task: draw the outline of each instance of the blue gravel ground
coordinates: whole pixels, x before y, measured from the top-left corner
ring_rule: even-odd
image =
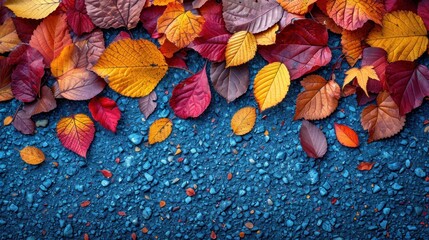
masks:
[[[429,182],[424,180],[429,171],[429,134],[423,132],[423,121],[429,118],[429,105],[427,101],[407,117],[405,129],[395,137],[367,145],[367,134],[360,125],[360,114],[363,108],[356,104],[355,96],[341,99],[337,111],[327,119],[314,122],[322,128],[328,139],[328,152],[324,158],[316,161],[307,157],[301,148],[298,137],[301,121],[292,121],[295,108],[295,100],[302,87],[294,81],[286,99],[276,107],[258,115],[255,127],[252,132],[242,137],[231,135],[230,118],[242,106],[256,106],[251,87],[246,95],[229,104],[212,90],[213,99],[207,111],[198,119],[184,120],[175,117],[168,103],[173,87],[190,74],[171,68],[157,88],[158,106],[155,113],[145,121],[138,108],[138,100],[122,97],[110,90],[106,90],[101,94],[116,100],[122,112],[116,135],[96,124],[96,134],[86,160],[62,147],[55,133],[56,122],[62,117],[78,113],[90,114],[85,101],[79,102],[60,100],[55,112],[35,117],[40,126],[34,136],[23,136],[10,126],[0,128],[0,230],[0,239],[82,239],[85,232],[93,239],[129,239],[134,231],[139,239],[209,239],[213,230],[219,239],[239,239],[239,232],[245,232],[245,239],[287,239],[291,238],[350,239],[378,239],[388,237],[395,239],[427,239],[429,232]],[[151,123],[162,116],[171,118],[174,125],[172,134],[165,142],[149,146],[147,142],[148,129]],[[334,122],[347,124],[358,132],[362,144],[357,150],[344,147],[337,142],[333,127]],[[17,150],[28,145],[38,146],[46,153],[47,160],[39,166],[26,165],[20,158]],[[0,103],[0,119],[13,114],[18,105],[17,101]],[[191,51],[188,64],[195,73],[203,67],[205,61]],[[250,65],[251,80],[266,63],[258,56]],[[357,171],[356,167],[360,161],[377,162],[370,172]],[[110,180],[100,174],[100,169],[109,169],[114,174]],[[189,187],[196,187],[196,195],[189,198],[184,190]],[[111,31],[106,36],[108,43],[119,31]],[[140,28],[132,32],[135,36],[147,35]],[[330,66],[318,72],[328,78]],[[88,199],[92,203],[86,208],[80,207],[80,203]],[[330,42],[331,47],[339,46],[338,36]],[[337,79],[341,84],[344,75],[338,71]],[[174,156],[178,143],[183,152]],[[167,202],[164,208],[158,207],[161,200]],[[246,222],[254,223],[252,229],[245,227]],[[226,180],[229,172],[234,175],[231,181]],[[145,227],[149,230],[146,234],[140,230]],[[340,55],[339,50],[334,50],[334,56]],[[119,210],[125,212],[125,216],[118,215]],[[53,165],[54,161],[59,163],[58,168]],[[120,157],[119,165],[114,161]]]

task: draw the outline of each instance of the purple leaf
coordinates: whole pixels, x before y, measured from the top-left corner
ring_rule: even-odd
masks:
[[[316,126],[309,122],[305,120],[304,120],[301,127],[300,131],[299,136],[303,150],[306,152],[309,157],[314,158],[322,158],[325,154],[327,150],[327,141],[325,136],[321,130]]]
[[[51,90],[48,86],[43,86],[41,90],[41,96],[35,101],[29,104],[24,105],[23,110],[25,112],[30,116],[31,116],[44,112],[49,112],[56,108],[57,106],[56,101],[53,94]]]
[[[20,110],[16,115],[12,123],[15,128],[20,132],[24,134],[33,134],[35,130],[35,123],[32,121],[31,116],[24,111],[22,110]]]
[[[214,88],[220,95],[226,99],[228,103],[233,101],[242,95],[247,91],[249,84],[249,74],[248,65],[244,64],[234,67],[230,67],[225,69],[225,62],[220,63],[212,63],[210,73],[211,80]]]
[[[145,119],[149,119],[148,118],[153,112],[156,108],[157,106],[157,101],[156,103],[157,98],[157,95],[155,91],[153,91],[148,95],[146,96],[141,98],[138,100],[139,108],[142,113],[145,117]]]

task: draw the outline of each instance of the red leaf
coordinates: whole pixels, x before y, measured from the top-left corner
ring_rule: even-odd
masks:
[[[225,54],[226,46],[228,41],[231,36],[230,34],[224,34],[222,35],[209,38],[198,38],[193,41],[189,47],[193,49],[201,55],[202,57],[214,62],[221,62],[225,60]]]
[[[428,29],[429,31],[429,0],[422,0],[418,5],[417,12],[419,16],[423,19],[426,29]],[[409,2],[409,0],[405,0],[403,1]]]
[[[103,169],[104,170],[100,170],[100,171],[104,177],[109,178],[111,178],[113,176],[111,172],[109,170]]]
[[[115,101],[109,98],[105,97],[94,97],[89,103],[89,109],[94,119],[100,123],[103,127],[115,133],[118,122],[121,116],[121,113]]]
[[[157,104],[156,99],[157,101],[157,96],[155,91],[152,91],[150,94],[144,97],[140,98],[138,102],[139,108],[142,113],[145,117],[145,119],[149,119],[148,118],[153,112],[156,108]]]
[[[169,67],[176,67],[181,68],[188,69],[188,67],[185,61],[186,57],[186,51],[184,54],[183,51],[179,51],[174,54],[172,58],[167,58],[165,59]]]
[[[92,31],[95,27],[93,23],[87,13],[84,0],[63,0],[61,4],[63,5],[67,16],[67,22],[73,31],[75,33],[80,36],[84,33],[88,33]]]
[[[279,21],[279,28],[281,32],[286,26],[287,26],[297,20],[301,19],[305,19],[305,16],[303,15],[299,15],[287,12],[288,11],[284,11],[283,14],[282,18]]]
[[[151,6],[151,7],[143,9],[140,15],[140,20],[143,24],[143,26],[152,38],[159,38],[160,36],[157,31],[157,23],[158,19],[164,12],[166,8],[166,6]]]
[[[20,132],[24,134],[33,134],[35,130],[35,123],[31,120],[31,116],[22,110],[20,110],[16,115],[12,123],[15,128]]]
[[[415,14],[417,11],[417,1],[413,0],[385,0],[385,8],[387,12],[391,12],[399,10],[413,11]],[[424,1],[426,0],[422,0]]]
[[[358,166],[357,167],[358,170],[363,171],[368,171],[372,169],[374,164],[376,163],[366,162],[360,162]]]
[[[23,45],[16,51],[22,54],[15,60],[17,64],[11,76],[11,87],[15,98],[23,102],[31,102],[35,100],[40,90],[41,80],[44,74],[44,69],[45,65],[43,62],[43,58],[41,54],[35,49],[27,45]],[[13,54],[10,55],[14,56]]]
[[[427,67],[423,65],[419,65],[413,62],[405,61],[397,61],[389,64],[386,70],[387,80],[391,96],[399,108],[401,115],[404,115],[421,105],[425,96],[429,96],[429,71]]]
[[[49,112],[56,108],[57,106],[56,101],[53,94],[51,90],[48,86],[43,86],[41,90],[40,99],[39,97],[36,101],[29,104],[24,105],[23,110],[28,114],[31,116],[44,112]]]
[[[169,103],[175,114],[179,117],[185,119],[190,117],[195,118],[201,115],[206,109],[209,105],[211,100],[211,94],[207,76],[206,71],[206,65],[202,70],[178,84],[174,89]]]
[[[330,61],[332,56],[331,51],[327,45],[328,41],[328,34],[325,26],[312,20],[306,19],[304,20],[298,20],[289,25],[277,35],[276,43],[277,44],[260,48],[259,53],[270,63],[278,61],[283,62],[288,68],[292,80],[296,79],[321,67],[327,65]]]
[[[349,147],[355,148],[359,146],[359,140],[358,136],[354,130],[349,127],[345,125],[334,123],[334,126],[337,139],[342,145]]]
[[[363,50],[361,66],[373,66],[375,71],[378,76],[380,81],[369,79],[367,86],[367,91],[374,93],[379,93],[382,89],[387,90],[386,76],[385,71],[386,73],[386,67],[388,66],[387,55],[386,51],[380,48],[368,47]]]
[[[249,80],[250,82],[248,65],[244,64],[234,67],[225,68],[225,62],[220,63],[211,63],[210,76],[214,88],[220,95],[226,99],[228,103],[233,101],[242,95],[246,92],[249,86]]]
[[[12,18],[12,19],[16,28],[17,33],[21,41],[27,43],[29,42],[34,31],[40,23],[41,22],[40,20],[28,19],[21,18],[17,17]]]
[[[217,237],[216,233],[212,230],[210,236],[210,238],[214,240],[214,239],[218,238]]]
[[[327,141],[325,136],[321,130],[316,126],[309,122],[305,120],[304,120],[301,127],[299,136],[302,148],[307,153],[308,157],[315,158],[322,158],[325,154],[327,150]]]
[[[83,208],[89,206],[91,202],[88,200],[84,200],[86,201],[81,202],[80,206]]]
[[[118,215],[122,216],[126,216],[126,215],[125,211],[118,211]]]

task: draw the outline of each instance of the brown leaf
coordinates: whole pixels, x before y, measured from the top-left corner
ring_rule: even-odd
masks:
[[[43,86],[41,91],[40,98],[38,98],[33,102],[29,104],[24,105],[23,110],[28,114],[31,116],[44,112],[49,112],[56,108],[57,106],[56,101],[53,94],[51,90],[48,86]]]
[[[297,98],[296,109],[294,120],[297,120],[303,118],[307,120],[316,120],[325,118],[329,116],[336,109],[338,105],[338,101],[340,97],[340,88],[338,84],[333,80],[327,81],[322,77],[318,75],[310,75],[300,82],[303,87],[304,87],[304,91],[299,94]]]
[[[342,31],[341,41],[342,49],[343,54],[346,56],[346,60],[352,68],[356,63],[362,56],[363,49],[368,46],[365,42],[365,40],[369,32],[373,27],[374,24],[372,22],[368,22],[362,27],[358,29],[353,31],[345,30]]]
[[[370,105],[366,107],[363,111],[361,115],[361,124],[364,129],[369,131],[369,135],[368,142],[370,142],[390,137],[400,132],[405,124],[406,116],[401,116],[398,107],[391,97],[388,92],[384,91],[380,92],[377,98],[377,105]]]

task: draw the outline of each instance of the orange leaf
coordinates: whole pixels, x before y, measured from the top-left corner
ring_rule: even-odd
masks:
[[[345,30],[342,31],[341,42],[342,47],[342,51],[346,57],[346,60],[352,68],[356,63],[362,56],[363,49],[367,46],[365,40],[369,32],[373,27],[373,23],[369,22],[363,26],[363,27],[353,31]]]
[[[4,118],[3,123],[4,126],[7,126],[11,124],[13,120],[13,117],[12,116],[8,116]]]
[[[261,45],[265,46],[275,44],[276,40],[276,33],[279,29],[279,25],[277,24],[264,31],[254,35],[257,43],[257,45]]]
[[[83,208],[89,206],[91,202],[88,200],[81,202],[80,206]]]
[[[343,30],[343,28],[337,25],[331,18],[326,15],[323,11],[316,7],[314,7],[311,12],[312,15],[316,21],[326,26],[326,28],[332,32],[337,34],[341,34]]]
[[[64,147],[76,153],[81,156],[86,158],[87,151],[94,137],[95,131],[94,125],[91,119],[87,116],[83,114],[77,114],[72,116],[63,118],[57,123],[57,135]]]
[[[318,75],[310,75],[305,78],[301,81],[301,85],[304,87],[304,91],[299,94],[297,98],[296,105],[296,109],[295,113],[294,120],[297,120],[303,118],[307,120],[317,120],[325,118],[329,116],[336,109],[338,105],[338,101],[340,97],[340,88],[338,84],[333,80],[327,81],[322,77]]]
[[[194,189],[190,188],[187,188],[186,190],[186,194],[191,197],[195,195],[195,193]]]
[[[353,31],[361,27],[369,20],[371,20],[380,25],[382,24],[382,19],[384,12],[384,4],[377,0],[328,0],[326,4],[326,9],[328,14],[335,22],[337,24],[345,29]]]
[[[349,127],[345,125],[334,123],[334,126],[337,139],[341,144],[348,147],[355,148],[359,146],[359,140],[358,136],[354,130]]]
[[[307,13],[308,11],[309,6],[317,1],[318,0],[277,0],[277,1],[286,11],[291,13],[298,14],[302,15]]]
[[[0,54],[10,51],[15,47],[21,43],[21,41],[19,38],[14,25],[12,18],[8,18],[1,26],[0,24]]]
[[[157,120],[153,123],[152,124],[149,129],[149,144],[152,144],[164,141],[171,134],[173,125],[170,119],[166,118],[162,118]]]
[[[250,132],[253,128],[256,121],[256,109],[253,107],[244,107],[237,111],[233,116],[231,120],[231,127],[235,135],[244,135]]]
[[[194,14],[190,11],[185,11],[183,5],[177,2],[173,2],[168,4],[166,9],[157,22],[158,30],[159,33],[164,33],[169,41],[175,44],[179,48],[183,48],[190,44],[195,38],[199,36],[200,32],[202,31],[202,27],[205,21],[203,17]]]
[[[370,142],[390,137],[400,132],[405,124],[406,116],[401,116],[398,107],[394,101],[391,97],[388,92],[384,91],[380,92],[377,98],[377,105],[370,105],[365,108],[362,112],[361,117],[361,124],[364,129],[369,131],[369,135],[368,142]]]
[[[31,146],[28,146],[20,150],[20,155],[22,160],[28,164],[33,165],[37,165],[41,163],[45,160],[45,156],[44,154],[39,148]]]
[[[160,208],[162,208],[166,206],[166,202],[163,200],[162,199],[159,203]]]
[[[358,170],[363,171],[368,171],[372,169],[374,164],[376,163],[366,162],[360,162],[358,166],[357,167]]]
[[[379,81],[379,77],[375,71],[373,66],[363,66],[360,68],[353,68],[349,69],[346,73],[346,76],[344,80],[343,87],[354,80],[356,77],[359,86],[361,87],[367,96],[369,96],[367,90],[367,85],[369,78]]]
[[[50,65],[51,61],[59,55],[64,47],[73,42],[72,41],[70,36],[65,14],[61,14],[59,15],[52,15],[43,20],[41,24],[34,30],[33,34],[29,43],[32,47],[36,49],[43,55],[45,64]]]

